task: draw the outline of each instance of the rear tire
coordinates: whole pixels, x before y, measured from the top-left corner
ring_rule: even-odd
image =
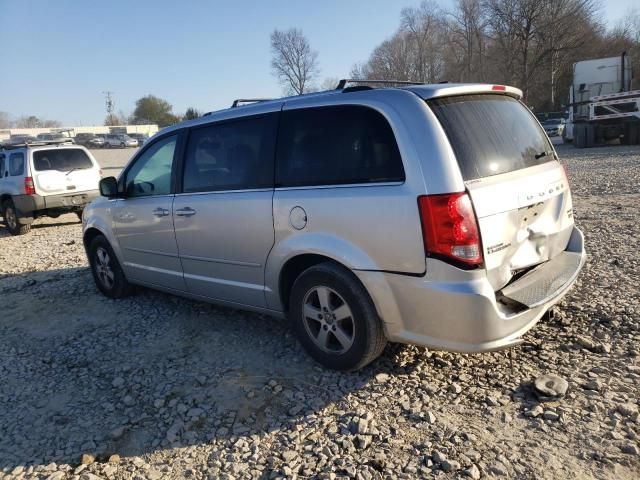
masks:
[[[98,289],[107,297],[116,299],[125,297],[131,294],[133,290],[133,286],[128,282],[113,250],[106,238],[101,235],[99,235],[92,240],[89,249],[89,260],[94,280]]]
[[[31,229],[31,224],[20,224],[19,217],[16,209],[14,204],[12,200],[6,200],[2,205],[2,213],[5,225],[10,233],[15,236],[23,235],[28,233]]]
[[[310,267],[299,275],[292,288],[289,305],[289,316],[292,322],[292,326],[300,342],[311,357],[326,367],[336,370],[351,371],[359,369],[376,359],[382,352],[386,344],[386,339],[381,321],[367,291],[351,271],[330,261]]]

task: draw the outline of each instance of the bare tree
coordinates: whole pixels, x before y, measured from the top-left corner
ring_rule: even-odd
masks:
[[[443,80],[444,66],[444,49],[446,42],[448,24],[443,13],[432,0],[425,0],[416,8],[406,8],[401,11],[401,31],[408,42],[412,58],[412,79],[426,82],[435,82]]]
[[[485,74],[484,58],[486,45],[486,22],[480,0],[458,0],[455,11],[450,14],[453,20],[449,38],[452,43],[456,46],[455,51],[459,51],[458,59],[461,69],[455,79],[461,81],[484,80]]]
[[[319,72],[317,57],[317,52],[313,51],[307,39],[301,30],[293,28],[286,31],[274,30],[271,36],[271,43],[272,57],[271,66],[274,74],[287,91],[287,93],[302,94],[309,89],[310,85],[317,76]]]
[[[37,117],[38,116],[30,115],[28,116],[23,116],[18,118],[15,122],[15,127],[20,128],[35,128],[42,127],[42,120]]]
[[[412,76],[415,70],[412,63],[412,52],[409,41],[403,32],[397,32],[391,39],[383,41],[382,44],[375,48],[367,63],[353,68],[352,74],[353,78],[383,80],[412,80]]]
[[[491,29],[491,35],[498,49],[494,58],[507,58],[508,82],[517,84],[522,90],[526,100],[532,100],[532,90],[538,89],[543,83],[551,95],[551,103],[556,104],[555,96],[557,73],[567,52],[579,49],[595,37],[594,33],[597,28],[594,21],[595,7],[595,0],[486,0],[484,5]],[[544,71],[550,72],[551,86],[541,79]]]
[[[41,122],[41,126],[45,128],[57,128],[62,126],[61,122],[57,120],[42,120]]]
[[[0,111],[0,129],[5,129],[10,128],[11,124],[8,112]]]

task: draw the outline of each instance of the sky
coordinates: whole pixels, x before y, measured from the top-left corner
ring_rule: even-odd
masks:
[[[0,54],[2,69],[0,76],[0,111],[5,111],[14,119],[27,114],[60,121],[67,126],[102,124],[106,115],[103,91],[112,91],[116,110],[129,115],[135,107],[135,100],[150,93],[170,101],[176,114],[181,114],[191,105],[202,112],[228,107],[235,98],[282,96],[282,89],[271,72],[270,34],[275,29],[301,28],[318,54],[322,78],[346,78],[355,63],[366,61],[374,48],[398,29],[402,7],[419,5],[420,0],[271,0],[267,1],[227,0],[136,0],[85,1],[81,0],[0,0]],[[602,13],[610,25],[620,19],[637,0],[602,0]],[[435,0],[442,8],[450,9],[455,0]]]

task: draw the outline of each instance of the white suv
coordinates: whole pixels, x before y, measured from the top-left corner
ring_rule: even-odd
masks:
[[[94,158],[84,147],[65,142],[38,142],[12,145],[0,148],[0,211],[9,232],[14,235],[21,235],[28,232],[34,219],[41,216],[57,217],[63,213],[74,212],[81,218],[83,207],[99,195],[98,186],[101,176],[100,168]]]

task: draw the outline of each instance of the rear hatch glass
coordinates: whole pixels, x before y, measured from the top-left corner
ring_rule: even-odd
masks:
[[[57,148],[45,150],[38,150],[33,152],[33,168],[37,193],[50,194],[71,193],[97,189],[97,184],[99,180],[99,173],[91,159],[83,149],[77,148]]]
[[[73,170],[84,169],[88,169],[93,167],[91,160],[83,149],[56,149],[54,150],[34,151],[33,158],[34,170],[39,171],[54,170],[66,172]]]
[[[438,98],[428,103],[440,122],[448,137],[457,159],[464,179],[470,180],[513,171],[541,164],[552,160],[550,145],[546,135],[533,116],[520,102],[509,96],[485,94]]]
[[[553,150],[546,135],[531,112],[520,101],[505,95],[482,94],[433,99],[428,102],[445,131],[455,155],[478,220],[486,269],[489,280],[496,291],[502,288],[518,273],[549,260],[565,250],[573,228],[572,202],[567,180],[561,165],[555,160]]]

